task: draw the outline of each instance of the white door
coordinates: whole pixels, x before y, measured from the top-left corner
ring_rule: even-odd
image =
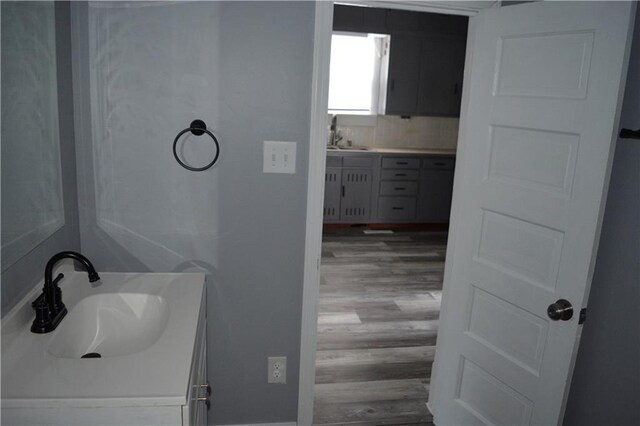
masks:
[[[612,144],[617,127],[634,4],[630,2],[539,2],[486,10],[470,20],[470,41],[463,107],[458,166],[456,171],[450,243],[447,255],[443,303],[430,402],[437,425],[555,425],[561,422],[581,327],[578,323],[579,311],[585,305],[592,276],[612,153]],[[546,309],[560,298],[573,304],[573,316],[567,320],[551,320]]]

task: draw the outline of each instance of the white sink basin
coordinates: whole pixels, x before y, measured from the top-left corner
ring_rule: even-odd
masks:
[[[169,314],[168,304],[162,297],[150,294],[128,293],[121,294],[114,293],[88,296],[77,303],[62,321],[48,349],[49,354],[59,358],[79,358],[87,354],[99,354],[101,358],[133,354],[147,348],[157,341],[165,328]]]
[[[72,262],[62,261],[53,274],[64,273],[64,277],[59,283],[68,312],[52,333],[36,334],[29,331],[35,315],[31,303],[42,291],[42,282],[28,294],[2,320],[1,370],[2,394],[1,409],[91,407],[171,406],[187,404],[185,377],[189,377],[194,353],[197,326],[200,313],[205,307],[204,275],[200,273],[120,273],[100,272],[101,282],[92,285],[88,281],[86,272],[74,271]],[[89,353],[101,354],[99,359],[79,359]]]

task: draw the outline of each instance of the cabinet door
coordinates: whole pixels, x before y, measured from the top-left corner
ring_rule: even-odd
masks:
[[[371,203],[372,179],[372,170],[360,168],[342,168],[342,196],[340,210],[340,218],[342,221],[357,222],[367,221],[370,217]]]
[[[444,223],[449,221],[452,196],[454,171],[452,170],[421,170],[420,173],[417,219],[422,222]]]
[[[333,26],[333,31],[354,31],[358,32],[363,30],[364,25],[364,10],[367,8],[354,6],[340,5],[334,5]]]
[[[393,114],[400,115],[412,115],[416,114],[420,74],[421,38],[410,35],[392,34],[391,38],[389,64],[389,74],[387,90],[387,97],[385,114],[389,115]]]
[[[420,67],[420,80],[418,93],[417,112],[420,115],[459,116],[461,99],[464,62],[464,51],[466,43],[463,39],[456,39],[441,37],[430,37],[422,40]]]
[[[325,173],[324,207],[323,208],[323,222],[329,222],[340,220],[341,185],[342,167],[327,167]]]

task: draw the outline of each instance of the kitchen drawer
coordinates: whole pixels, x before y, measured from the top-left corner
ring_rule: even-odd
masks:
[[[353,156],[344,156],[343,159],[343,164],[342,162],[343,167],[373,167],[373,156],[363,156],[357,157]]]
[[[381,196],[378,200],[378,218],[382,221],[393,221],[397,220],[402,221],[410,221],[415,219],[416,213],[416,197],[389,197]]]
[[[423,169],[431,169],[450,170],[454,169],[455,158],[449,157],[440,158],[436,157],[429,157],[423,159]]]
[[[414,182],[382,181],[380,184],[380,195],[408,196],[413,196],[417,195],[418,187],[418,182]]]
[[[386,169],[381,171],[381,180],[388,181],[410,181],[417,180],[419,176],[418,170],[400,170]]]
[[[420,166],[420,158],[391,157],[384,157],[382,160],[382,169],[418,169]]]
[[[326,160],[326,167],[342,167],[342,161],[343,157],[338,155],[327,155]]]

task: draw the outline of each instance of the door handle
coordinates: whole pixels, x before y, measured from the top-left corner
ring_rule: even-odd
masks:
[[[570,302],[564,299],[560,299],[548,306],[547,311],[549,318],[555,321],[561,320],[566,321],[572,318],[573,314],[573,308]]]

